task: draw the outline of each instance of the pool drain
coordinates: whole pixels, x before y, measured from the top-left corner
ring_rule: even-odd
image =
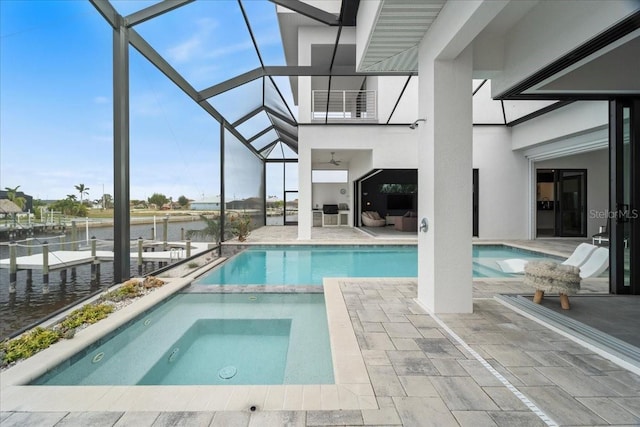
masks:
[[[93,364],[100,362],[103,358],[104,357],[104,353],[103,352],[99,352],[93,357],[92,362]]]
[[[255,296],[250,296],[248,299],[251,301],[256,301],[257,299],[257,297]]]
[[[219,370],[218,374],[221,379],[229,379],[233,377],[237,374],[237,368],[233,366],[228,366]]]

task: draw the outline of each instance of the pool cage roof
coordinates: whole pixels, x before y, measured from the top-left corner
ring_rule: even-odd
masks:
[[[338,58],[344,54],[340,40],[342,27],[354,26],[360,0],[342,0],[339,14],[331,14],[298,0],[244,1],[240,0],[210,1],[179,0],[159,1],[89,0],[114,29],[126,28],[128,43],[141,54],[256,155],[265,161],[297,161],[298,145],[298,130],[297,109],[294,104],[290,83],[297,76],[326,77],[327,91],[331,91],[332,77],[378,75],[406,76],[405,84],[397,95],[390,116],[380,121],[384,124],[409,124],[394,117],[393,113],[415,86],[417,70],[365,73],[355,71],[355,59],[341,64]],[[334,45],[326,51],[330,56],[323,63],[309,66],[287,66],[284,60],[282,41],[279,34],[273,34],[273,28],[266,28],[264,23],[266,19],[276,20],[276,5],[282,6],[300,15],[301,22],[337,27],[337,33]],[[569,101],[495,101],[491,99],[490,80],[473,80],[474,124],[511,126],[565,104]],[[172,32],[185,25],[187,12],[201,17],[201,27],[187,30],[186,34],[196,43],[203,44],[187,54],[173,51],[168,47],[173,38]],[[206,32],[208,16],[226,20],[233,37],[237,42],[232,46],[225,45],[218,40],[201,37]],[[238,46],[251,46],[252,55],[233,55]],[[215,68],[215,72],[207,73],[208,68]]]
[[[313,76],[356,75],[355,67],[325,66],[285,66],[284,55],[275,53],[273,45],[278,44],[281,52],[282,46],[278,35],[264,31],[265,4],[270,7],[271,20],[276,18],[275,5],[281,5],[317,23],[338,27],[354,25],[359,0],[343,0],[340,15],[331,14],[296,0],[273,0],[269,2],[229,1],[196,2],[192,0],[126,2],[115,0],[89,0],[115,31],[126,32],[126,41],[255,154],[265,161],[296,161],[298,149],[298,130],[297,111],[290,93],[289,78],[297,76]],[[213,40],[211,45],[203,46],[199,49],[200,57],[195,55],[185,62],[178,52],[161,53],[171,36],[159,37],[154,29],[177,29],[187,8],[202,17],[203,28],[208,16],[226,20],[237,42],[237,46],[222,45]],[[233,55],[235,47],[252,45],[253,55]],[[216,70],[209,78],[202,71],[211,66],[214,57]],[[195,28],[193,40],[203,32],[202,28]],[[334,51],[338,48],[339,29]]]

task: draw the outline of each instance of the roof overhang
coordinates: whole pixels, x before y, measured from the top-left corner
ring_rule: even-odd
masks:
[[[357,62],[357,70],[363,72],[407,71],[415,73],[418,69],[418,45],[440,12],[447,0],[425,0],[418,2],[410,0],[380,0],[361,3],[358,17],[357,38],[359,44]]]

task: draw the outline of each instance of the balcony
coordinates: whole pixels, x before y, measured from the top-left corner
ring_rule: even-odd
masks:
[[[320,122],[345,123],[366,122],[368,123],[377,122],[377,108],[376,91],[372,90],[334,90],[330,91],[322,90],[312,90],[312,121]]]

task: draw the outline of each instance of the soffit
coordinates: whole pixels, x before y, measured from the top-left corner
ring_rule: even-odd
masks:
[[[359,71],[418,71],[418,45],[431,25],[435,20],[446,1],[447,0],[425,0],[418,2],[410,0],[383,0],[381,4],[377,19],[372,30],[359,67]]]

